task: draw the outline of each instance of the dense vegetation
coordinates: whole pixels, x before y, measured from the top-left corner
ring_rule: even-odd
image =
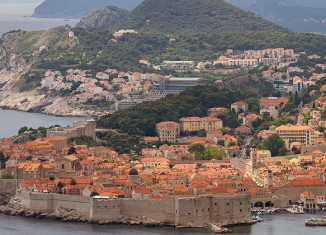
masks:
[[[292,0],[293,3],[285,2],[284,4],[280,4],[280,0],[260,0],[252,1],[248,0],[244,1],[234,0],[225,0],[228,2],[245,10],[248,10],[264,18],[265,19],[270,20],[278,24],[296,31],[303,32],[317,32],[326,33],[326,28],[324,23],[322,23],[325,18],[326,5],[323,2],[325,9],[321,8],[321,2],[315,3],[315,7],[313,7],[311,1],[306,1],[310,3],[307,5],[300,4],[297,0]]]
[[[202,33],[240,31],[287,31],[287,30],[277,25],[258,17],[251,13],[242,10],[227,3],[222,0],[162,0],[158,1],[154,0],[146,0],[133,10],[128,18],[119,25],[120,28],[130,28],[145,32],[151,32],[171,34]]]
[[[155,136],[155,124],[162,121],[179,121],[180,118],[185,117],[198,116],[202,117],[207,115],[208,108],[215,107],[228,107],[242,96],[240,94],[224,89],[222,90],[215,86],[200,86],[198,87],[192,88],[183,92],[179,95],[169,95],[164,99],[154,102],[148,102],[142,103],[132,108],[114,113],[114,114],[105,116],[99,119],[98,124],[101,127],[114,129],[118,129],[122,132],[132,135],[138,135],[145,136],[143,135]]]
[[[193,154],[194,154],[196,160],[209,160],[213,159],[222,160],[225,156],[226,158],[226,154],[222,146],[213,146],[209,145],[205,146],[202,144],[194,144],[189,147],[189,152]]]
[[[225,32],[217,34],[209,34],[183,35],[177,36],[171,41],[171,37],[159,34],[127,34],[115,41],[109,31],[96,29],[90,30],[86,30],[79,28],[74,30],[78,40],[73,38],[69,38],[52,46],[49,50],[43,53],[34,67],[41,70],[52,69],[65,70],[68,68],[79,68],[90,69],[94,71],[103,71],[109,68],[113,68],[125,71],[140,71],[144,72],[151,71],[151,69],[138,63],[140,59],[146,59],[154,64],[158,64],[163,60],[193,60],[200,61],[210,59],[216,59],[220,53],[229,48],[233,48],[237,50],[262,49],[272,47],[279,47],[292,48],[298,51],[305,51],[308,53],[317,53],[322,55],[326,55],[326,40],[324,36],[311,34],[288,33],[278,32]]]
[[[275,134],[263,141],[261,145],[258,146],[258,148],[266,150],[270,150],[272,156],[281,156],[285,155],[286,151],[286,149],[285,142],[281,139],[279,135]]]
[[[98,132],[97,135],[101,140],[103,145],[104,145],[115,150],[116,151],[121,154],[128,153],[128,154],[132,152],[135,153],[140,153],[142,148],[144,145],[140,136],[133,135],[129,135],[125,133],[120,134],[115,132]]]

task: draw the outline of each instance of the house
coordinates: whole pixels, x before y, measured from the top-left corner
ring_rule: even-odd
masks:
[[[25,161],[27,162],[20,163],[8,169],[10,175],[12,175],[14,179],[37,179],[49,177],[50,171],[53,167],[50,163],[46,162],[34,161]]]
[[[162,163],[169,162],[167,163],[171,162],[167,159],[163,157],[144,157],[146,158],[142,158],[141,161],[143,163],[144,167],[155,167],[160,166]]]
[[[72,177],[83,174],[82,173],[83,167],[82,167],[80,162],[78,158],[74,155],[68,155],[68,156],[56,158],[53,163],[54,167],[55,168],[51,171],[51,175],[55,176],[56,177],[64,177],[62,176],[68,177],[66,176]]]
[[[210,108],[208,111],[208,115],[211,116],[215,116],[215,117],[221,114],[227,113],[230,111],[226,108],[222,107],[217,107],[213,108]]]
[[[212,117],[202,117],[204,118],[196,117],[188,117],[184,118],[181,118],[180,121],[181,131],[185,132],[186,131],[192,132],[202,130],[208,131],[216,129],[220,129],[223,127],[223,123],[220,119]]]
[[[139,188],[135,188],[132,192],[132,198],[135,199],[149,199],[152,194],[152,190],[150,188],[142,187],[137,187]]]
[[[278,109],[283,105],[289,102],[288,98],[286,97],[264,97],[260,99],[259,102],[261,109]]]
[[[160,141],[165,142],[163,141],[172,142],[176,142],[177,140],[180,136],[180,124],[179,124],[175,122],[161,122],[156,124],[156,132],[160,140]]]
[[[266,158],[270,158],[271,157],[271,153],[270,150],[258,150],[256,151],[257,157],[258,160]]]
[[[246,102],[242,101],[238,101],[232,104],[231,105],[231,110],[237,113],[242,112],[247,112],[249,108],[249,106]]]
[[[247,115],[243,117],[243,124],[246,126],[250,127],[252,126],[252,122],[258,119],[262,119],[260,118],[262,117],[256,114],[250,113],[252,114],[247,114]]]
[[[316,200],[315,195],[311,192],[306,191],[300,194],[300,200],[303,202],[303,206],[304,208],[309,210],[310,209],[316,209]]]

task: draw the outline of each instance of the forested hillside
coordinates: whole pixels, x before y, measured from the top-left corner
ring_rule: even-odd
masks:
[[[153,102],[148,102],[142,103],[133,108],[117,112],[114,114],[102,117],[98,123],[100,127],[118,129],[122,132],[132,135],[155,135],[155,124],[162,121],[179,121],[180,118],[190,116],[198,116],[202,117],[207,115],[207,109],[213,107],[228,107],[242,96],[238,93],[232,92],[229,90],[222,90],[215,86],[201,86],[192,88],[183,92],[179,95],[169,95],[164,99]]]
[[[283,26],[299,32],[313,32],[326,33],[326,1],[323,1],[323,4],[319,4],[322,2],[314,1],[304,1],[308,4],[303,4],[303,1],[293,0],[258,0],[254,1],[248,0],[225,0],[228,2],[243,9],[254,13],[268,20]]]
[[[279,26],[238,8],[231,5],[222,0],[162,0],[158,1],[154,0],[145,0],[131,12],[130,16],[118,27],[123,28],[131,28],[143,32],[148,32],[174,34],[197,33],[212,33],[236,31],[288,31],[280,26]]]
[[[174,37],[172,41],[170,37],[160,34],[127,34],[115,41],[109,31],[99,30],[93,30],[75,29],[75,34],[78,39],[78,43],[63,43],[53,47],[43,53],[35,67],[45,69],[52,69],[81,68],[90,69],[96,71],[103,71],[108,68],[113,68],[125,71],[148,71],[149,67],[143,67],[139,62],[140,59],[146,59],[155,64],[159,64],[164,60],[193,60],[200,61],[210,59],[216,59],[219,54],[229,48],[237,50],[260,49],[271,47],[277,47],[292,48],[298,51],[305,51],[308,53],[317,53],[322,55],[326,55],[326,38],[320,35],[308,34],[273,32],[225,32],[217,34],[210,34],[182,35]]]

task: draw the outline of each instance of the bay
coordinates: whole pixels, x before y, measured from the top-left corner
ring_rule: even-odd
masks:
[[[58,125],[63,126],[71,125],[75,121],[82,120],[85,118],[77,117],[61,117],[42,114],[36,113],[32,113],[22,112],[11,110],[6,110],[0,109],[0,138],[10,137],[17,134],[19,129],[24,126],[35,128],[42,126],[47,127],[54,125]]]
[[[0,36],[9,31],[21,29],[22,30],[37,30],[46,29],[57,26],[62,26],[68,24],[73,27],[80,20],[76,19],[71,19],[67,20],[63,19],[34,18],[30,17],[35,9],[42,0],[0,0]],[[71,125],[73,121],[82,120],[82,118],[58,117],[33,113],[27,113],[0,109],[0,138],[9,137],[16,134],[21,127],[24,126],[35,128],[42,126],[47,127],[58,124],[62,126]]]
[[[14,30],[38,30],[47,29],[52,27],[61,26],[67,25],[74,26],[79,22],[79,19],[70,19],[36,18],[30,17],[33,13],[34,9],[37,7],[39,0],[38,2],[22,3],[21,4],[17,3],[0,3],[0,37],[4,33]]]

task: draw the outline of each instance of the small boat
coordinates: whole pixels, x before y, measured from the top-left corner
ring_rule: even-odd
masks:
[[[287,208],[286,210],[291,213],[294,214],[303,214],[305,213],[302,206],[293,205],[291,208]]]
[[[264,220],[262,218],[258,216],[254,216],[253,219],[254,220],[258,222],[262,222]]]
[[[256,217],[257,222],[262,222],[263,220],[261,217],[257,216]]]

